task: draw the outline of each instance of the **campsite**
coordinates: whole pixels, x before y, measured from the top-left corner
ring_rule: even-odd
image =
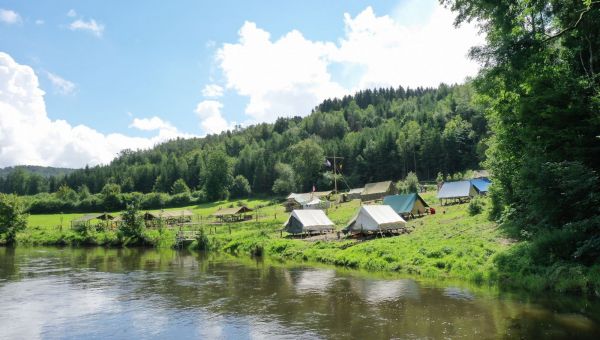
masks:
[[[363,338],[386,339],[600,339],[600,0],[538,0],[174,1],[3,1],[0,11],[0,339],[180,339]]]

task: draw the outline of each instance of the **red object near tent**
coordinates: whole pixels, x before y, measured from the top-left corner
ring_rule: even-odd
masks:
[[[434,208],[432,206],[429,210],[430,214],[435,214],[436,212]]]

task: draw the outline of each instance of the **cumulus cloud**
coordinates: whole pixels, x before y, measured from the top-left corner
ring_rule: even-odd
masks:
[[[16,24],[22,22],[21,17],[17,12],[10,10],[4,9],[0,9],[0,21],[5,23],[8,24]]]
[[[172,129],[159,129],[159,134],[151,138],[131,137],[115,133],[105,135],[84,125],[73,126],[63,120],[51,120],[47,115],[44,98],[44,91],[40,90],[38,78],[31,67],[17,63],[10,55],[0,52],[0,167],[21,164],[73,167],[81,167],[87,164],[92,165],[109,163],[122,149],[138,149],[149,148],[156,144],[178,136],[189,137]]]
[[[69,29],[74,31],[79,30],[86,31],[91,33],[98,37],[101,37],[104,31],[104,25],[98,23],[93,19],[86,21],[82,19],[78,19],[69,24]]]
[[[76,87],[76,85],[72,82],[65,79],[57,75],[50,72],[47,72],[47,76],[50,81],[58,93],[66,95],[71,94],[73,93]]]
[[[66,15],[69,17],[76,17],[77,15],[76,11],[74,9],[70,9],[67,13]]]
[[[217,98],[223,96],[224,88],[216,84],[209,84],[204,87],[202,91],[202,95],[205,97],[213,98]]]
[[[250,97],[245,112],[257,121],[269,121],[280,115],[293,115],[306,113],[323,97],[341,95],[346,91],[332,80],[327,68],[329,64],[328,57],[337,47],[332,43],[308,41],[297,29],[272,42],[270,33],[257,27],[255,23],[246,22],[239,31],[239,42],[234,44],[225,44],[217,51],[217,60],[227,82],[227,87],[235,90],[238,94]]]
[[[235,127],[235,123],[229,124],[223,116],[221,112],[223,105],[221,102],[213,100],[205,100],[197,104],[195,111],[199,117],[201,121],[200,125],[203,131],[208,134],[217,134],[223,131],[229,130],[233,130]]]
[[[305,38],[301,32],[294,30],[274,40],[269,33],[252,22],[245,22],[238,33],[240,38],[236,43],[224,43],[216,52],[216,61],[226,81],[226,87],[249,99],[244,112],[256,121],[273,121],[277,116],[304,115],[326,98],[348,94],[360,89],[383,86],[437,86],[440,82],[451,83],[460,82],[477,72],[477,64],[467,58],[468,49],[484,39],[478,35],[475,25],[466,25],[456,30],[453,25],[453,13],[437,4],[427,19],[416,23],[404,24],[389,15],[377,16],[370,6],[354,17],[349,14],[344,15],[345,35],[336,42],[314,41]]]

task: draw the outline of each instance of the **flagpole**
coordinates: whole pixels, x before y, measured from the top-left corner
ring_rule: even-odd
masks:
[[[337,182],[336,171],[337,173],[336,166],[336,160],[335,147],[334,149],[334,158],[333,156],[334,164],[333,170],[334,182],[334,193],[336,194],[338,193],[337,186]]]

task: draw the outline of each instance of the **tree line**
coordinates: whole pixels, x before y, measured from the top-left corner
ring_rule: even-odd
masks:
[[[110,164],[76,170],[66,175],[43,177],[20,169],[0,178],[0,192],[33,195],[44,193],[59,193],[71,190],[81,195],[101,193],[108,184],[119,186],[121,193],[162,193],[174,195],[182,193],[176,187],[183,185],[210,201],[232,196],[240,197],[252,194],[283,194],[293,191],[308,191],[314,186],[320,190],[333,187],[332,166],[326,166],[326,158],[335,155],[343,158],[336,162],[340,175],[340,188],[361,186],[371,181],[404,179],[409,172],[413,172],[423,179],[435,179],[439,173],[450,174],[476,168],[484,158],[485,146],[488,130],[482,106],[477,103],[472,83],[461,85],[441,85],[436,88],[385,88],[361,91],[352,96],[325,100],[307,117],[278,118],[273,124],[264,123],[201,138],[178,139],[161,144],[152,149],[139,151],[124,150]]]

